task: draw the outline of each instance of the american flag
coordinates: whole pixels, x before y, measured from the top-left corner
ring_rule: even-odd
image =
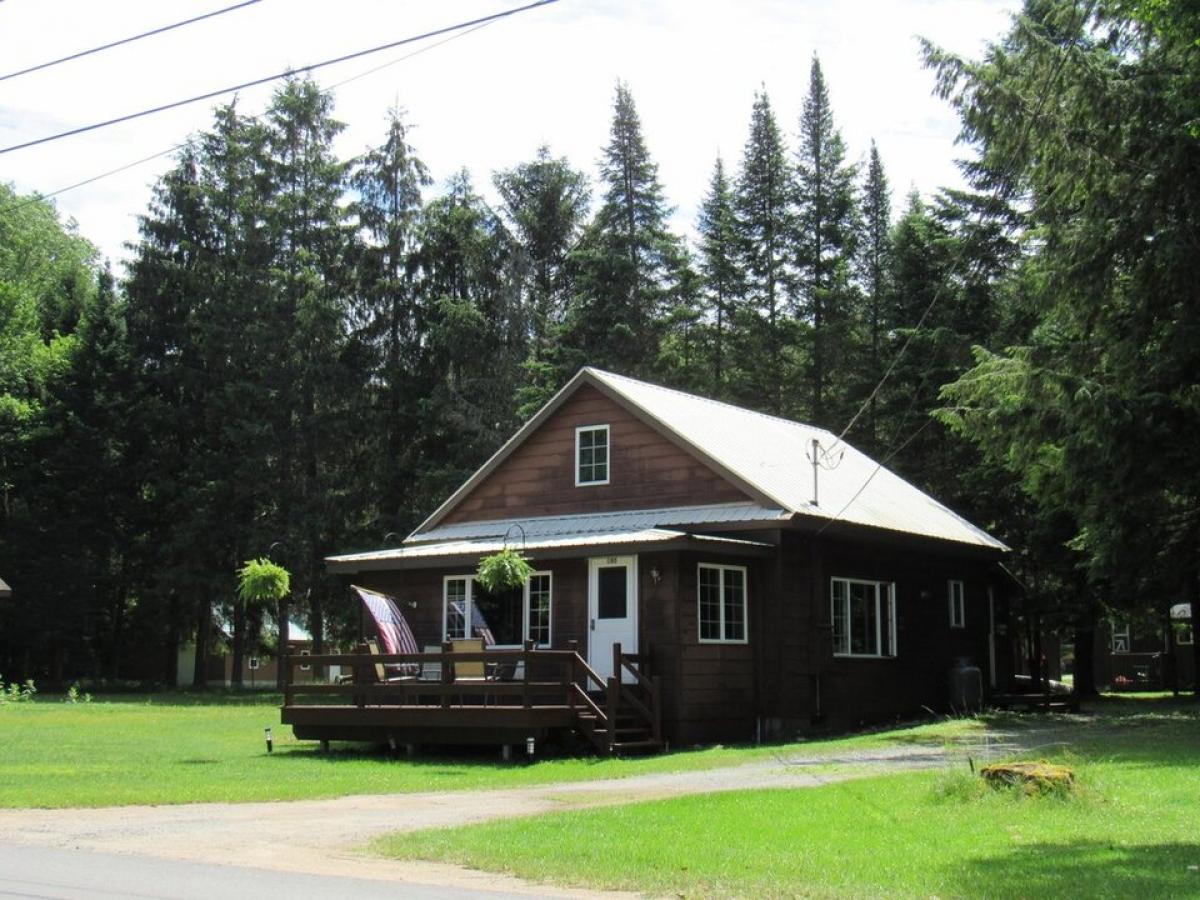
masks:
[[[362,600],[377,626],[384,653],[393,654],[420,653],[419,649],[409,624],[391,596],[353,586],[354,590]],[[410,669],[414,666],[401,666],[402,670]]]
[[[483,615],[475,603],[471,603],[471,633],[476,637],[483,639],[485,646],[493,646],[496,642],[495,637]],[[460,619],[463,618],[463,601],[452,601],[451,606]]]

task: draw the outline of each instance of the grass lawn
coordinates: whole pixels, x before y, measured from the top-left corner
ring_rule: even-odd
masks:
[[[1065,726],[1053,737],[1070,745],[1046,747],[1044,755],[1076,767],[1080,788],[1075,798],[1031,797],[988,789],[965,770],[887,775],[815,788],[693,796],[621,807],[583,810],[461,828],[397,835],[378,842],[373,849],[393,857],[435,859],[560,883],[691,896],[827,896],[1160,897],[1200,896],[1200,714],[1194,704],[1164,699],[1106,701],[1099,715]]]
[[[868,735],[782,747],[718,748],[628,760],[591,758],[546,759],[531,765],[500,763],[496,749],[468,757],[432,756],[418,760],[397,759],[375,747],[335,744],[331,754],[320,754],[314,742],[295,742],[290,728],[279,725],[278,696],[218,695],[208,697],[184,694],[101,697],[89,704],[68,704],[43,696],[36,702],[0,706],[0,743],[5,757],[0,769],[0,807],[56,807],[303,799],[371,793],[457,790],[621,777],[651,772],[676,771],[747,762],[780,752],[827,753],[884,741],[884,735]],[[889,733],[888,738],[940,745],[945,739],[977,730],[978,723],[963,721],[916,727]],[[272,726],[276,752],[266,754],[263,728]]]

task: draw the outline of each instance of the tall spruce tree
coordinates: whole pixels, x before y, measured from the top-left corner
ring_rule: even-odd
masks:
[[[413,524],[418,511],[412,508],[412,489],[417,470],[419,401],[427,385],[421,380],[420,363],[428,316],[419,304],[411,264],[420,227],[423,189],[432,182],[427,169],[408,140],[408,128],[400,111],[395,108],[389,112],[385,141],[365,153],[356,163],[351,182],[357,196],[353,209],[365,240],[356,264],[362,321],[360,336],[370,350],[369,363],[374,375],[368,390],[378,406],[369,421],[377,423],[379,442],[370,444],[374,462],[361,468],[370,474],[382,520],[376,529],[380,535],[390,530],[401,531]]]
[[[864,395],[870,395],[866,424],[868,446],[873,449],[878,446],[877,398],[871,393],[879,382],[885,370],[885,306],[888,301],[891,246],[891,197],[887,179],[877,147],[872,140],[866,177],[862,188],[861,219],[862,233],[859,241],[858,270],[859,280],[865,301],[865,363],[858,374],[863,387],[855,399],[861,401]]]
[[[544,144],[532,160],[495,174],[494,182],[502,201],[501,211],[519,255],[524,305],[529,326],[529,355],[525,363],[526,381],[519,394],[521,408],[527,414],[541,406],[559,386],[551,360],[573,286],[570,255],[581,237],[589,212],[590,192],[586,176],[572,167],[566,159],[553,157]]]
[[[714,396],[724,396],[730,375],[728,368],[734,355],[730,349],[735,313],[739,310],[744,288],[738,227],[732,186],[726,173],[722,159],[717,156],[707,194],[702,202],[697,228],[699,235],[699,273],[702,277],[705,302],[711,333],[708,341],[711,364],[711,378],[705,386]]]
[[[765,89],[756,93],[734,200],[746,309],[738,326],[739,341],[747,352],[741,354],[744,372],[734,394],[744,402],[763,403],[776,415],[785,411],[785,387],[789,379],[787,350],[793,335],[786,313],[793,286],[792,272],[788,259],[794,228],[792,201],[795,189],[793,174],[787,162],[783,139]]]
[[[679,241],[667,228],[668,209],[658,175],[643,137],[632,94],[624,83],[617,83],[609,141],[599,164],[604,199],[575,256],[577,277],[576,290],[564,328],[565,353],[562,361],[569,371],[585,361],[633,374],[647,373],[658,351],[662,307],[671,289],[671,279],[678,266]]]
[[[795,230],[795,262],[798,280],[797,311],[808,327],[808,416],[815,424],[832,425],[845,409],[844,396],[831,396],[831,385],[843,384],[848,362],[851,358],[856,299],[851,281],[853,255],[855,250],[857,209],[854,187],[855,168],[847,163],[844,143],[834,121],[828,90],[818,58],[814,56],[810,72],[809,90],[802,110],[797,158]]]

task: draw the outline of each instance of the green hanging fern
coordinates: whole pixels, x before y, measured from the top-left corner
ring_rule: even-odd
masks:
[[[476,579],[486,590],[493,593],[508,589],[520,588],[534,571],[532,565],[515,550],[506,548],[497,553],[481,559],[477,570]]]
[[[266,559],[247,560],[243,568],[238,570],[238,594],[241,599],[251,604],[264,604],[276,602],[287,596],[290,590],[290,575],[287,569]]]

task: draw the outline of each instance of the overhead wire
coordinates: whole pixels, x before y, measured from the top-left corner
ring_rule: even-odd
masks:
[[[882,376],[825,453],[831,453],[843,440],[875,398],[893,373],[944,292],[946,282],[944,278],[936,285],[931,299]],[[818,536],[835,523],[861,495],[883,466],[905,448],[932,423],[933,418],[927,418],[923,424],[899,446],[892,450],[878,463],[864,482],[841,509],[818,530]],[[1065,50],[1057,61],[1054,70],[1044,84],[1044,88],[1026,124],[1018,145],[1023,150],[1028,142],[1034,122],[1038,120],[1062,73],[1066,59]],[[948,268],[948,274],[962,263],[966,253],[966,243],[960,243],[955,256]],[[1076,28],[1087,22],[1096,3],[1088,2],[1082,10]]]
[[[187,140],[158,152],[46,193],[39,193],[0,206],[0,213],[6,212],[39,202],[121,173],[174,152],[186,146]],[[327,86],[323,90],[332,91],[351,83],[480,30],[493,24],[498,20],[492,19],[453,34],[443,39],[345,79]]]
[[[530,3],[492,14],[339,56],[265,76],[168,103],[13,145],[0,149],[0,155],[36,146],[141,118],[289,77],[299,72],[310,73],[319,69],[416,42],[477,26],[555,3],[560,0],[536,0]]]
[[[124,45],[235,11],[261,2],[261,0],[244,0],[239,3],[217,10],[111,42],[106,44],[49,61],[0,76],[0,82],[38,71]]]

